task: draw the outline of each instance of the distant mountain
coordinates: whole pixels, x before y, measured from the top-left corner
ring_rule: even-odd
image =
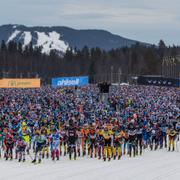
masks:
[[[24,46],[28,45],[31,41],[32,42],[34,47],[39,46],[43,47],[42,48],[42,53],[44,53],[49,54],[50,50],[56,50],[61,53],[65,53],[67,49],[71,47],[74,48],[82,49],[84,46],[88,46],[90,48],[94,47],[98,47],[104,50],[109,50],[113,48],[130,47],[135,44],[139,42],[138,41],[132,40],[116,35],[110,33],[110,32],[103,30],[76,30],[71,28],[58,26],[50,27],[27,27],[23,25],[3,25],[1,26],[0,27],[0,42],[3,40],[7,43],[11,41],[21,42]]]

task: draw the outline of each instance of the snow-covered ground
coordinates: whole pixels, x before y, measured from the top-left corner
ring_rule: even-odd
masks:
[[[91,159],[87,157],[83,158],[79,158],[75,161],[69,161],[67,157],[63,157],[57,162],[53,162],[50,160],[43,160],[42,164],[35,165],[30,163],[30,158],[24,163],[19,163],[15,161],[9,162],[11,161],[5,162],[2,158],[0,161],[0,180],[47,180],[45,179],[52,180],[180,180],[180,152],[167,152],[164,148],[164,150],[151,151],[147,150],[144,152],[142,156],[138,156],[134,158],[130,158],[127,156],[123,156],[121,160],[113,160],[109,162],[104,162],[101,160],[95,159]],[[180,143],[178,147],[180,151]]]

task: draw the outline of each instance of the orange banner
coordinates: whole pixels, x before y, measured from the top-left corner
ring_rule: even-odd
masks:
[[[0,88],[40,88],[40,79],[0,79]]]

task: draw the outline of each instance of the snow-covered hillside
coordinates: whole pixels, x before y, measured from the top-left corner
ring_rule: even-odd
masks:
[[[34,46],[32,47],[42,47],[42,53],[44,53],[49,54],[51,50],[54,50],[59,51],[63,53],[65,53],[68,48],[69,47],[67,43],[66,43],[62,40],[61,39],[61,35],[58,33],[54,31],[47,33],[35,31],[34,34],[36,34],[36,43],[32,45]],[[11,41],[18,41],[22,42],[23,47],[25,47],[27,45],[29,45],[33,38],[32,33],[33,32],[14,30],[11,34],[6,42],[7,43],[9,43]],[[16,28],[15,26],[14,28]]]
[[[45,160],[40,164],[35,165],[30,163],[30,159],[24,163],[19,163],[15,161],[10,161],[6,162],[1,159],[0,162],[0,170],[1,168],[0,176],[0,180],[63,180],[120,180],[180,180],[180,152],[167,152],[164,148],[164,150],[151,151],[147,150],[140,156],[134,158],[130,158],[124,155],[121,160],[113,160],[110,162],[103,162],[102,160],[92,159],[87,157],[79,159],[75,161],[68,161],[67,157],[63,157],[57,162],[53,162],[50,160]],[[180,150],[180,145],[178,147]]]
[[[37,32],[38,38],[37,45],[35,46],[39,46],[42,47],[42,52],[45,53],[49,54],[50,50],[55,50],[63,52],[67,52],[66,51],[68,48],[68,46],[64,41],[60,40],[60,34],[56,33],[58,32],[53,31],[48,34],[46,34],[42,32]]]
[[[69,48],[74,48],[81,49],[85,46],[92,48],[98,47],[104,50],[109,50],[124,47],[130,47],[135,44],[140,42],[122,37],[118,35],[116,35],[104,30],[78,30],[66,27],[60,26],[47,27],[39,26],[33,27],[29,27],[22,25],[16,25],[11,24],[5,25],[0,26],[0,44],[3,39],[7,44],[11,41],[22,42],[23,47],[28,45],[31,41],[34,47],[38,46],[42,46],[42,52],[49,54],[50,50],[56,50],[62,54]],[[145,42],[141,44],[147,45]]]
[[[15,30],[10,36],[7,41],[6,43],[10,43],[8,42],[13,41],[20,32],[21,31]]]

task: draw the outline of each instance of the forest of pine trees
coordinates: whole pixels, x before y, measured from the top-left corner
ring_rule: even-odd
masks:
[[[57,52],[51,51],[49,55],[41,53],[41,48],[33,48],[32,43],[30,45],[23,47],[21,43],[11,42],[7,45],[4,41],[1,42],[0,55],[0,78],[31,78],[40,77],[45,83],[50,82],[50,79],[54,77],[69,76],[81,76],[88,75],[91,82],[106,80],[120,74],[125,77],[140,75],[161,75],[162,71],[162,67],[163,57],[168,56],[175,56],[180,54],[180,47],[167,47],[161,39],[158,46],[145,46],[138,44],[130,48],[113,49],[107,52],[102,50],[98,48],[94,48],[90,49],[87,46],[80,50],[76,49],[72,49],[68,50],[63,57],[58,55]],[[115,81],[116,77],[111,81]]]

